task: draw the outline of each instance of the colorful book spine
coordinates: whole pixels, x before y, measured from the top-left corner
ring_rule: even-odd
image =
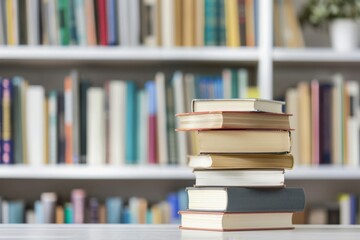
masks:
[[[105,222],[112,224],[121,223],[122,207],[122,199],[119,197],[111,197],[106,199],[106,213],[107,221]]]
[[[72,164],[73,162],[73,135],[72,137],[73,129],[73,116],[72,111],[73,113],[72,98],[73,98],[72,93],[72,81],[70,76],[67,76],[64,81],[64,99],[65,103],[64,107],[65,113],[64,111],[65,131],[65,163],[68,164]]]
[[[2,97],[3,114],[2,119],[2,151],[1,160],[3,164],[13,164],[14,162],[14,152],[13,145],[12,126],[13,122],[11,118],[12,113],[11,108],[12,110],[13,86],[13,85],[10,79],[4,78],[2,81],[2,92],[3,90]]]
[[[204,24],[204,45],[207,46],[216,46],[217,44],[217,30],[216,32],[217,26],[217,13],[216,15],[217,9],[217,0],[204,0],[204,19],[205,17]]]
[[[117,33],[117,23],[116,8],[116,0],[108,0],[106,1],[107,11],[107,28],[108,40],[108,44],[106,45],[112,46],[117,44],[118,43],[117,38],[118,34]]]
[[[77,41],[78,45],[82,45],[83,46],[87,45],[87,34],[86,29],[87,21],[85,11],[86,11],[85,6],[84,0],[75,0],[75,11],[76,29],[76,33]]]
[[[57,150],[58,144],[58,127],[57,129],[58,123],[57,115],[58,111],[57,109],[58,105],[57,102],[58,98],[57,91],[54,90],[49,93],[48,108],[48,118],[49,132],[48,130],[49,135],[48,140],[49,138],[49,154],[48,158],[50,164],[57,164],[58,162],[58,158],[57,160],[58,154],[58,148]]]
[[[238,0],[238,7],[239,25],[240,40],[240,44],[241,46],[245,46],[247,45],[246,38],[246,17],[245,4],[245,0]]]
[[[217,0],[217,26],[218,24],[217,31],[218,38],[217,43],[217,45],[222,46],[226,46],[226,35],[225,16],[225,0]]]
[[[70,43],[70,18],[71,20],[70,12],[70,8],[69,4],[70,4],[68,0],[59,0],[57,5],[58,7],[58,14],[59,18],[58,23],[59,23],[59,27],[60,35],[59,33],[60,39],[61,46],[62,45],[69,45]]]
[[[106,0],[97,0],[98,22],[99,44],[104,46],[108,45],[108,40],[107,17],[107,13]]]
[[[70,39],[70,44],[73,45],[78,45],[78,39],[77,28],[81,26],[77,26],[76,11],[76,1],[74,0],[70,0],[68,4],[69,4],[69,9],[68,7],[69,13],[69,21]]]
[[[99,223],[99,202],[97,198],[92,197],[89,201],[89,222],[92,223]]]
[[[148,144],[149,142],[148,149],[148,153],[149,157],[148,162],[154,165],[157,161],[157,138],[156,134],[157,130],[156,122],[157,122],[156,118],[157,118],[156,97],[156,87],[154,81],[150,81],[145,84],[145,88],[147,89],[148,95],[148,103],[149,109],[148,124],[149,128],[148,129]]]
[[[74,189],[71,194],[71,198],[73,209],[73,221],[76,225],[77,224],[85,223],[85,202],[86,194],[84,190],[80,189]]]
[[[65,203],[64,210],[64,223],[66,224],[70,224],[74,223],[73,218],[73,207],[71,203]]]
[[[136,144],[136,136],[137,132],[136,125],[136,111],[134,110],[136,107],[136,86],[134,82],[128,81],[127,80],[126,93],[126,129],[125,131],[126,147],[125,151],[126,163],[131,164],[137,163],[136,162],[137,157]]]

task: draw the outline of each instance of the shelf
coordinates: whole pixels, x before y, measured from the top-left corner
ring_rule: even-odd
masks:
[[[174,166],[38,166],[40,167],[19,165],[20,166],[0,166],[0,179],[83,179],[124,180],[135,180],[139,179],[144,180],[148,179],[161,180],[194,179],[191,168]]]
[[[331,49],[327,48],[313,48],[297,49],[293,49],[275,48],[273,51],[273,59],[274,63],[360,63],[360,51],[346,52],[337,52]]]
[[[286,171],[285,176],[285,180],[360,180],[360,169],[358,168],[343,167],[331,166],[321,166],[319,167],[296,167],[292,170]]]
[[[19,165],[17,166],[0,166],[0,179],[82,179],[117,180],[193,180],[196,178],[189,167],[167,166],[85,166],[29,166]],[[360,180],[360,169],[329,166],[330,167],[322,166],[320,167],[297,167],[293,170],[287,170],[285,174],[285,180]]]
[[[138,47],[134,48],[114,47],[84,47],[68,46],[64,47],[54,46],[31,46],[21,46],[11,47],[7,46],[5,47],[0,47],[0,61],[9,61],[7,60],[24,61],[34,60],[39,61],[187,61],[192,62],[196,61],[205,62],[241,62],[256,63],[259,58],[258,50],[254,48],[238,48],[216,47],[188,48],[154,48]]]

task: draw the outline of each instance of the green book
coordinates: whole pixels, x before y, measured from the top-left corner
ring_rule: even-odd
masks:
[[[218,42],[217,42],[219,46],[226,46],[226,36],[225,17],[225,10],[224,1],[226,0],[217,0],[217,28]]]
[[[15,76],[12,80],[13,86],[13,100],[12,119],[14,119],[13,130],[12,128],[14,139],[14,163],[19,164],[24,163],[23,148],[24,138],[23,140],[25,122],[23,114],[24,114],[25,103],[23,98],[25,94],[25,87],[26,83],[23,78]]]
[[[207,46],[216,46],[217,44],[217,0],[205,0],[204,3],[204,45]]]
[[[65,224],[69,224],[73,223],[73,208],[71,203],[65,203],[64,210],[64,220]]]
[[[231,98],[235,99],[239,98],[239,94],[238,89],[239,89],[238,80],[238,74],[236,70],[232,69],[231,70]]]
[[[70,43],[70,28],[71,20],[70,7],[69,0],[59,0],[57,5],[58,7],[59,25],[60,37],[60,41],[61,45],[69,45]]]

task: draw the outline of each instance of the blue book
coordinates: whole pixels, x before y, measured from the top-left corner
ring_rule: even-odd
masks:
[[[45,223],[44,222],[44,214],[42,205],[41,201],[36,201],[34,205],[34,207],[36,223],[41,224]]]
[[[118,33],[117,35],[117,28],[116,9],[117,9],[116,4],[116,0],[107,0],[107,5],[106,3],[107,9],[107,25],[108,41],[108,45],[117,45],[118,41],[117,40]]]
[[[146,219],[146,223],[148,224],[152,224],[153,223],[152,218],[153,220],[153,217],[151,209],[149,209],[147,210]]]
[[[354,194],[350,194],[349,198],[350,204],[350,224],[356,224],[357,222],[357,213],[358,211],[357,198]]]
[[[12,130],[13,126],[12,112],[13,96],[13,83],[8,78],[4,78],[1,83],[2,87],[2,96],[1,100],[2,106],[2,137],[2,142],[1,146],[2,150],[1,160],[0,161],[4,164],[14,164],[14,159],[13,155],[14,155]]]
[[[131,217],[131,212],[128,206],[126,207],[124,207],[121,218],[121,223],[125,224],[129,224],[131,223],[132,215]]]
[[[106,207],[106,211],[107,223],[113,224],[120,223],[121,223],[122,207],[122,199],[119,197],[109,197],[111,198],[107,198],[105,203]]]
[[[11,224],[20,224],[24,223],[25,214],[24,211],[25,207],[24,206],[24,202],[22,201],[9,201],[8,204],[8,223]]]
[[[188,196],[186,191],[184,190],[186,189],[181,189],[177,192],[178,198],[179,207],[179,211],[183,211],[187,209],[188,209]]]
[[[167,201],[169,204],[171,209],[170,218],[170,222],[173,223],[178,223],[179,216],[178,214],[179,210],[179,206],[177,193],[170,193],[167,197]]]
[[[127,81],[126,94],[126,134],[125,132],[126,138],[126,150],[125,148],[126,162],[128,164],[132,164],[136,163],[137,156],[136,151],[137,153],[136,144],[137,144],[136,137],[137,136],[136,121],[136,87],[135,83],[131,81]]]

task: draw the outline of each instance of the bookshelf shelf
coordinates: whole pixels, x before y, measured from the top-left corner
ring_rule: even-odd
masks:
[[[288,62],[295,63],[360,63],[360,51],[350,52],[337,52],[331,49],[327,48],[313,48],[299,49],[295,49],[275,48],[273,51],[273,59],[274,63],[290,63]]]
[[[189,167],[169,166],[150,166],[146,165],[142,166],[41,166],[37,167],[33,166],[19,166],[1,166],[0,171],[0,179],[81,179],[85,180],[88,179],[95,180],[93,179],[105,180],[109,179],[114,180],[171,180],[192,180],[196,178]],[[341,167],[328,167],[322,166],[320,167],[297,167],[293,170],[289,170],[285,172],[285,180],[360,180],[360,169]]]
[[[117,180],[144,180],[148,179],[161,180],[184,180],[193,179],[194,177],[191,169],[187,167],[171,166],[150,166],[146,165],[142,166],[37,166],[39,167],[31,166],[0,166],[0,179],[82,179]]]
[[[208,62],[233,62],[256,63],[259,59],[259,54],[257,48],[237,48],[215,47],[189,48],[154,48],[138,47],[134,48],[114,47],[80,47],[76,46],[72,47],[61,47],[53,46],[49,47],[43,46],[23,46],[7,47],[0,47],[0,61],[6,61],[10,60],[21,61],[31,60],[46,61],[104,61],[172,61],[176,62],[183,61],[195,62],[193,61]]]

